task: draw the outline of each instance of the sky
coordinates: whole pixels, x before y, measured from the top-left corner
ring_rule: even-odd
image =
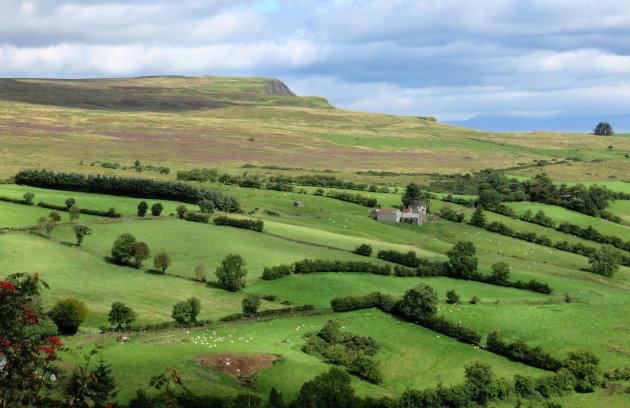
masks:
[[[454,123],[475,123],[486,127],[501,123],[516,126],[553,126],[567,129],[578,121],[613,118],[622,122],[630,113],[630,2],[617,0],[165,0],[2,0],[0,19],[0,77],[38,77],[61,78],[116,77],[171,74],[190,75],[262,76],[280,78],[298,94],[324,96],[334,105],[346,109],[406,115],[430,115]]]

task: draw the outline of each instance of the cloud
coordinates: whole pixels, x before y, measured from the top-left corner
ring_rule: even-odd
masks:
[[[630,4],[616,0],[530,0],[288,0],[150,0],[127,2],[120,0],[5,0],[0,18],[0,74],[4,76],[53,76],[72,77],[174,74],[257,75],[283,77],[296,91],[324,96],[340,107],[408,114],[432,114],[445,118],[460,119],[494,112],[538,116],[610,110],[616,112],[629,107],[620,94],[628,90],[627,77],[630,67]]]

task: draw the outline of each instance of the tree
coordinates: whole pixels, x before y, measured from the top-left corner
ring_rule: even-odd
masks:
[[[40,392],[48,381],[49,376],[57,370],[53,364],[58,350],[62,345],[58,337],[46,334],[42,329],[45,321],[39,300],[43,289],[49,286],[36,275],[15,274],[6,278],[6,281],[0,281],[0,347],[2,351],[0,355],[0,406],[13,408],[41,406],[47,405],[38,397]]]
[[[198,202],[198,206],[199,206],[201,212],[210,213],[214,213],[214,210],[215,206],[213,201],[208,199],[203,199]]]
[[[67,406],[81,408],[104,408],[113,406],[108,401],[116,397],[117,393],[117,382],[115,377],[113,376],[111,366],[101,358],[98,366],[94,369],[89,369],[91,357],[97,353],[96,349],[90,352],[85,358],[85,364],[76,367],[66,385],[64,392],[64,401]]]
[[[593,132],[594,135],[606,136],[610,136],[614,134],[613,128],[612,127],[609,123],[605,122],[599,122],[595,128]]]
[[[76,245],[78,247],[80,246],[85,236],[90,235],[92,231],[89,227],[82,225],[74,225],[73,228],[77,242]]]
[[[76,202],[74,198],[69,198],[65,200],[65,204],[68,209],[70,209]]]
[[[153,216],[160,216],[163,209],[163,205],[160,203],[156,203],[152,205],[151,210]]]
[[[243,313],[248,314],[252,314],[256,313],[261,303],[261,298],[259,295],[251,294],[247,294],[242,300],[242,307]]]
[[[340,328],[341,326],[337,320],[328,319],[326,323],[322,328],[318,334],[323,340],[332,345],[338,344],[342,338],[342,334]]]
[[[187,300],[187,302],[190,306],[190,310],[191,322],[195,323],[198,315],[199,315],[201,308],[201,304],[198,298],[194,297],[192,297]]]
[[[397,307],[399,312],[404,316],[412,320],[420,320],[423,318],[432,316],[437,312],[438,296],[432,287],[421,282],[405,292],[402,298],[398,303]]]
[[[144,242],[134,242],[131,247],[131,252],[134,259],[134,264],[137,268],[141,267],[143,261],[149,258],[150,252],[148,245]]]
[[[494,208],[502,202],[503,196],[498,191],[491,187],[490,187],[479,190],[479,205],[483,208],[487,208],[491,209]]]
[[[456,304],[460,302],[460,298],[459,296],[454,289],[450,289],[452,290],[447,291],[447,302],[450,304]]]
[[[178,324],[183,325],[187,325],[191,320],[192,312],[192,308],[189,302],[182,301],[177,303],[173,307],[172,313],[172,317]]]
[[[177,206],[176,211],[177,214],[180,219],[184,218],[185,213],[186,215],[187,210],[186,206],[182,205],[178,205],[180,206]]]
[[[33,199],[35,198],[35,194],[31,192],[26,192],[25,194],[24,192],[23,198],[26,202],[26,204],[31,205],[33,204]]]
[[[54,222],[59,222],[61,219],[60,215],[56,212],[52,211],[54,212],[49,213],[49,218]]]
[[[244,268],[245,264],[245,260],[238,254],[228,254],[222,261],[221,265],[216,268],[216,275],[220,284],[230,291],[237,291],[246,285],[244,279],[247,274],[247,270]]]
[[[471,399],[481,406],[485,406],[488,402],[496,397],[497,393],[497,389],[493,374],[490,366],[485,363],[476,361],[469,364],[465,370],[465,386]]]
[[[292,405],[297,407],[320,408],[351,408],[354,404],[355,399],[350,376],[343,370],[337,367],[332,367],[329,371],[316,377],[312,380],[303,384]]]
[[[563,366],[571,372],[575,376],[576,382],[575,390],[579,392],[591,392],[602,383],[602,375],[601,370],[599,367],[599,358],[591,351],[582,349],[569,352],[567,357],[563,362]]]
[[[79,218],[80,216],[80,212],[79,208],[75,205],[72,205],[74,206],[70,207],[68,211],[69,211],[70,220],[73,221]]]
[[[492,265],[492,271],[490,276],[490,280],[495,283],[504,284],[508,282],[510,275],[510,267],[507,263],[502,262],[496,263]]]
[[[116,330],[120,330],[123,328],[128,328],[131,324],[136,319],[137,315],[132,309],[121,302],[114,302],[108,315],[108,321],[114,326]]]
[[[205,264],[198,264],[195,268],[195,272],[196,280],[200,282],[204,282],[206,281],[206,277],[207,267]]]
[[[132,250],[132,245],[136,241],[134,236],[128,233],[123,233],[114,241],[111,253],[112,260],[116,263],[121,264],[125,264],[129,262],[133,255]]]
[[[453,276],[465,278],[469,279],[475,277],[477,274],[478,259],[475,255],[476,251],[472,242],[468,241],[459,241],[447,253],[449,259],[448,264],[449,271]]]
[[[49,219],[45,225],[45,227],[47,234],[48,238],[51,239],[52,233],[56,225],[55,221],[53,219]]]
[[[139,167],[141,164],[140,160],[138,159],[137,159],[134,164],[134,167]]]
[[[163,273],[165,273],[166,269],[170,266],[171,262],[170,256],[165,252],[163,251],[156,254],[153,260],[154,264],[155,267]]]
[[[603,245],[600,249],[593,252],[589,257],[588,261],[593,272],[608,277],[612,277],[619,268],[621,261],[621,252],[610,245]]]
[[[143,217],[146,215],[148,208],[148,204],[145,202],[147,201],[141,201],[138,205],[137,210],[137,214],[138,216]]]
[[[367,244],[362,244],[355,248],[353,252],[356,254],[370,257],[373,249],[371,245]]]
[[[74,335],[78,330],[80,324],[84,322],[88,312],[86,305],[80,300],[72,298],[67,298],[57,301],[49,313],[51,318],[57,326],[60,332],[65,335]]]
[[[285,405],[286,406],[284,402],[283,395],[279,392],[277,391],[275,387],[272,387],[271,391],[270,391],[268,400],[271,408],[285,408]]]
[[[422,192],[418,184],[412,182],[407,185],[404,193],[402,197],[402,203],[405,208],[409,206],[412,201],[420,200]]]
[[[472,215],[470,222],[470,224],[476,226],[481,227],[485,227],[487,220],[486,222],[486,217],[481,207],[477,207],[477,208]]]
[[[47,221],[48,220],[44,217],[39,217],[37,220],[37,228],[41,230],[45,229]]]

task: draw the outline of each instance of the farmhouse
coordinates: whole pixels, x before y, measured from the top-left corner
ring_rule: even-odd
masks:
[[[424,216],[426,213],[426,204],[421,201],[414,201],[409,204],[407,208],[403,210],[395,209],[373,209],[370,214],[373,219],[382,222],[402,222],[414,225],[421,225],[424,221]]]

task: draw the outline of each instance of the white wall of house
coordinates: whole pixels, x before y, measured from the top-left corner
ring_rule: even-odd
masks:
[[[400,221],[401,213],[402,212],[398,211],[394,213],[381,213],[377,214],[377,220],[383,222],[398,222]]]

